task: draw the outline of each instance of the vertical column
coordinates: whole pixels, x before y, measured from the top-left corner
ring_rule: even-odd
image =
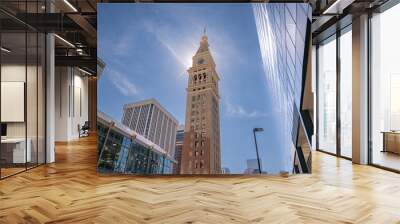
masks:
[[[352,161],[358,164],[368,164],[368,15],[361,15],[361,16],[353,20],[352,29],[352,70],[353,75],[352,80],[352,93],[353,97],[352,102]]]
[[[54,49],[55,45],[54,44],[54,34],[46,34],[46,62],[47,60],[46,69],[46,163],[50,163],[55,161],[54,139],[55,135],[55,68],[54,63],[55,65]]]
[[[92,132],[96,132],[97,130],[97,77],[89,77],[88,82],[88,114],[89,112],[88,120],[90,124],[90,131]]]
[[[46,163],[51,163],[55,161],[55,150],[54,146],[55,126],[55,50],[54,52],[55,47],[54,34],[50,33],[46,35],[46,95]],[[54,6],[50,1],[46,1],[46,12],[54,12]]]

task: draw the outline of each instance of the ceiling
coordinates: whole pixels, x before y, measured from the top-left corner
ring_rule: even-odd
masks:
[[[94,74],[96,73],[97,53],[97,15],[96,8],[97,0],[56,0],[48,1],[47,6],[45,0],[31,1],[5,0],[1,0],[0,5],[0,24],[2,32],[3,45],[13,50],[6,56],[11,59],[14,56],[25,55],[25,31],[28,37],[33,36],[28,33],[41,33],[48,32],[56,34],[55,41],[55,46],[56,66],[78,66]],[[28,43],[27,51],[29,58],[30,52],[36,51],[36,47]]]

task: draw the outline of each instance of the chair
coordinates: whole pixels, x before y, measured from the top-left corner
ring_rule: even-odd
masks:
[[[90,124],[89,121],[85,121],[84,125],[81,128],[79,124],[78,126],[79,136],[79,138],[84,137],[90,136],[89,135]]]

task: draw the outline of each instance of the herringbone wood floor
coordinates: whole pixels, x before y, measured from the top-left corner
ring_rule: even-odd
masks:
[[[40,167],[7,179],[0,181],[0,223],[173,223],[381,223],[400,223],[400,175],[368,166],[353,165],[348,161],[317,152],[313,156],[313,174],[284,177],[273,176],[253,177],[168,177],[158,178],[123,176],[99,176],[96,172],[96,143],[94,138],[87,138],[81,141],[57,145],[56,163]]]

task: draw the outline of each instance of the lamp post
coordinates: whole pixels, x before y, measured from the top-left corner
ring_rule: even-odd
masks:
[[[254,128],[253,131],[254,138],[256,150],[257,159],[259,171],[260,175],[262,173],[261,170],[261,166],[259,156],[258,147],[256,137],[256,132],[260,132],[264,131],[263,128]]]

